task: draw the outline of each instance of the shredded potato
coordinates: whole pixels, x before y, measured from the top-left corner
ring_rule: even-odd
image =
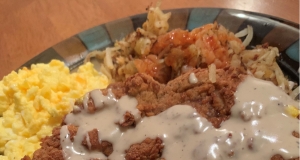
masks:
[[[143,24],[143,28],[144,30],[152,33],[158,36],[159,35],[161,35],[167,32],[169,28],[169,26],[168,22],[167,22],[171,15],[171,13],[164,14],[159,8],[160,7],[154,7],[156,8],[151,7],[149,10],[147,18],[147,21]]]
[[[148,12],[147,21],[140,28],[123,39],[115,42],[114,46],[102,51],[93,51],[85,58],[85,62],[89,61],[94,57],[102,62],[99,69],[103,73],[109,78],[111,82],[117,81],[121,81],[130,76],[138,72],[146,73],[152,76],[157,80],[161,82],[165,82],[178,76],[183,73],[184,68],[189,68],[208,67],[210,80],[214,83],[216,75],[216,68],[222,68],[227,66],[238,67],[245,69],[247,73],[261,79],[271,81],[284,90],[294,98],[299,94],[299,89],[292,92],[293,87],[284,75],[277,63],[275,58],[279,56],[278,48],[269,46],[267,44],[256,46],[256,48],[251,50],[245,50],[245,47],[249,45],[253,36],[253,27],[248,25],[246,28],[235,34],[229,31],[223,26],[216,23],[204,25],[191,31],[192,32],[178,29],[168,32],[169,28],[168,20],[172,13],[163,13],[158,7],[149,7]],[[247,36],[243,42],[238,38]],[[190,37],[185,39],[182,37]]]
[[[152,46],[151,44],[151,40],[150,39],[146,37],[141,37],[143,38],[138,39],[134,48],[134,49],[137,54],[145,56],[148,55]]]
[[[116,80],[116,81],[121,80],[137,72],[136,66],[134,64],[132,60],[132,56],[142,57],[147,56],[150,52],[151,48],[157,39],[157,36],[164,34],[168,31],[169,27],[168,20],[172,14],[170,13],[165,14],[157,7],[151,7],[148,14],[147,21],[143,24],[143,28],[139,28],[134,32],[129,35],[125,38],[115,43],[114,47],[108,48],[104,51],[93,51],[86,57],[84,63],[89,62],[92,58],[96,58],[103,62],[100,67],[99,70],[109,78],[112,82]],[[134,50],[135,55],[131,55]]]
[[[217,82],[216,81],[216,68],[215,64],[212,64],[208,66],[209,72],[209,80],[213,83]]]
[[[251,50],[246,50],[240,53],[240,57],[242,60],[242,62],[253,75],[258,78],[271,81],[280,87],[288,93],[292,92],[291,91],[288,80],[285,77],[282,71],[278,65],[276,61],[276,57],[279,56],[279,52],[278,48],[274,47],[269,47],[257,46],[255,49]]]

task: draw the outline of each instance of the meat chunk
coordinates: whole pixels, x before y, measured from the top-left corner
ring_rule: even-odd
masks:
[[[99,141],[98,135],[98,131],[97,129],[93,129],[93,130],[88,132],[88,139],[87,136],[85,136],[83,141],[82,144],[84,146],[88,149],[91,150],[97,150],[101,151],[101,145]]]
[[[74,137],[76,134],[78,130],[78,127],[77,127],[73,125],[68,125],[68,130],[70,134],[70,139],[73,143],[74,140]]]
[[[124,122],[120,124],[120,126],[125,127],[131,126],[135,126],[136,122],[134,117],[131,113],[127,111],[124,115]]]
[[[113,146],[110,142],[106,141],[102,141],[101,144],[101,148],[102,152],[105,156],[109,156],[113,151]]]
[[[126,93],[125,88],[125,84],[122,82],[115,82],[117,83],[113,83],[108,86],[107,89],[102,90],[103,95],[107,95],[108,93],[108,89],[111,89],[114,95],[117,99],[119,99]]]
[[[113,146],[110,142],[106,141],[99,142],[98,130],[97,129],[93,129],[93,130],[88,132],[88,138],[89,142],[87,142],[87,138],[85,135],[84,141],[83,139],[82,145],[86,147],[87,149],[92,150],[98,150],[98,151],[103,153],[105,156],[109,156],[112,152],[113,150]]]
[[[285,160],[281,155],[277,154],[273,156],[272,155],[271,160]],[[299,156],[298,158],[287,159],[290,160],[300,160]]]
[[[185,104],[190,105],[196,109],[200,115],[208,119],[216,128],[220,127],[221,122],[228,119],[230,115],[230,110],[234,103],[234,94],[238,85],[243,79],[245,77],[244,72],[238,69],[226,68],[223,70],[217,70],[217,82],[214,83],[210,82],[207,69],[196,69],[188,72],[166,84],[161,84],[153,80],[153,78],[144,74],[138,74],[126,80],[125,85],[127,94],[134,97],[138,100],[138,104],[137,108],[146,116],[154,116],[177,104]],[[194,73],[198,80],[198,83],[189,83],[189,74]]]
[[[299,132],[295,131],[293,131],[292,134],[294,137],[299,138]]]
[[[33,160],[64,160],[63,155],[61,148],[60,141],[60,131],[61,127],[55,127],[52,132],[52,136],[48,136],[42,139],[41,142],[41,148],[35,152],[34,152],[33,156]],[[74,140],[74,136],[76,135],[78,127],[71,125],[69,125],[68,128],[70,135],[70,140],[72,141]],[[29,160],[30,157],[26,157],[27,159],[25,160]]]
[[[161,157],[164,146],[163,145],[163,141],[159,138],[152,139],[148,138],[145,139],[145,140],[140,143],[131,145],[129,149],[126,152],[125,160],[156,160]]]
[[[60,141],[60,127],[55,127],[52,132],[52,136],[48,136],[42,139],[41,148],[33,153],[33,160],[64,160],[63,155],[61,148]]]

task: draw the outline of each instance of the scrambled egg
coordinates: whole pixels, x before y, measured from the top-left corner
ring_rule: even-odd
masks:
[[[52,133],[52,129],[60,124],[64,115],[68,113],[71,109],[71,104],[73,104],[75,99],[79,98],[89,91],[96,88],[105,88],[109,83],[108,78],[95,70],[93,64],[87,63],[81,66],[76,73],[70,73],[69,69],[65,66],[63,62],[57,60],[53,60],[48,64],[40,64],[32,65],[30,70],[26,68],[21,69],[17,73],[13,71],[8,75],[4,77],[2,81],[0,81],[0,160],[6,160],[20,159],[26,155],[32,156],[32,153],[40,147],[40,139]]]
[[[300,114],[300,110],[298,110],[295,106],[289,105],[288,105],[286,109],[287,113],[294,117],[296,117]]]

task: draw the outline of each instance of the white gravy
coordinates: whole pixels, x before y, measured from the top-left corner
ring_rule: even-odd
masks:
[[[190,73],[189,78],[189,83],[194,84],[198,82],[198,80],[194,73],[192,73],[194,72]]]
[[[114,160],[123,160],[125,156],[125,150],[129,148],[131,144],[142,142],[147,137],[154,138],[158,137],[163,140],[164,148],[162,157],[168,160],[182,159],[201,160],[225,159],[235,160],[242,159],[246,160],[259,159],[269,159],[276,154],[281,154],[285,159],[299,157],[299,139],[292,136],[292,131],[299,131],[299,120],[284,113],[287,104],[298,106],[297,102],[293,100],[280,89],[270,82],[263,81],[249,76],[239,85],[235,95],[236,98],[235,103],[231,110],[232,114],[230,119],[222,123],[219,129],[214,128],[207,120],[199,115],[193,107],[185,105],[176,105],[155,116],[140,118],[139,112],[136,108],[137,100],[128,96],[124,96],[117,101],[110,90],[108,97],[103,95],[99,90],[92,91],[90,94],[97,106],[101,109],[92,114],[84,110],[76,114],[71,113],[67,115],[65,122],[79,126],[78,133],[74,138],[74,142],[69,141],[69,133],[66,126],[63,126],[61,130],[61,143],[65,159],[88,159],[92,158],[107,159],[104,154],[94,151],[89,151],[82,146],[81,142],[88,131],[97,128],[99,135],[99,140],[107,140],[113,144],[113,152],[108,158]],[[126,130],[119,127],[116,123],[121,121],[122,115],[127,111],[131,112],[137,121],[136,127]],[[87,98],[85,99],[84,104],[86,109]]]

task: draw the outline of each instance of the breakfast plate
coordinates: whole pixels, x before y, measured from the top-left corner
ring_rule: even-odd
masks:
[[[112,138],[107,134],[114,133],[122,138],[124,127],[124,134],[130,127],[134,128],[145,119],[149,119],[161,116],[168,119],[170,115],[174,120],[178,115],[193,114],[210,128],[207,136],[211,133],[224,138],[231,138],[231,133],[223,134],[221,123],[228,127],[237,134],[247,131],[239,131],[242,127],[234,127],[241,124],[235,118],[245,122],[255,130],[256,122],[260,120],[262,114],[268,118],[273,117],[266,112],[276,112],[277,116],[290,125],[290,129],[297,128],[300,111],[297,106],[299,74],[299,24],[294,23],[271,16],[238,10],[215,8],[185,8],[161,11],[160,9],[151,7],[146,13],[125,18],[99,25],[79,33],[49,48],[19,67],[18,73],[13,72],[0,81],[0,96],[3,95],[3,101],[0,105],[0,129],[6,130],[0,136],[0,159],[2,154],[10,156],[16,146],[20,145],[18,157],[22,157],[27,151],[27,160],[35,150],[34,160],[44,156],[43,151],[53,147],[42,144],[54,144],[52,140],[56,141],[60,135],[59,143],[66,147],[56,148],[59,156],[73,158],[77,157],[77,151],[69,149],[78,146],[80,151],[94,154],[96,149],[102,158],[124,156],[135,157],[135,145],[139,146],[139,143],[132,142],[133,149],[127,154],[128,144],[124,145],[113,153],[113,145],[119,140]],[[159,142],[159,157],[162,156],[162,139],[167,138],[162,132],[150,136],[161,135],[153,141]],[[73,131],[78,133],[76,145],[67,138]],[[248,146],[251,153],[253,141],[252,137],[245,142],[242,136],[243,145]],[[193,158],[199,159],[208,158],[199,154],[195,153]],[[271,120],[261,120],[262,124],[267,125]],[[148,134],[145,129],[139,142]],[[196,147],[198,142],[193,144],[197,152],[203,149]],[[99,139],[99,135],[109,139],[109,141]],[[228,154],[229,158],[234,155],[233,149]],[[294,141],[295,135],[293,130],[293,137],[286,142]],[[205,130],[197,132],[192,129],[196,136]],[[111,132],[100,132],[106,130],[105,126],[109,128]],[[84,118],[79,121],[81,115],[76,113],[82,113]],[[280,125],[275,132],[281,132]],[[271,145],[272,137],[266,144]],[[230,108],[245,107],[240,110]],[[262,141],[267,138],[262,133]],[[255,134],[251,130],[246,133]],[[40,141],[42,148],[38,150]],[[292,146],[293,154],[296,147]],[[24,148],[27,144],[32,147]],[[237,86],[244,86],[241,90]],[[93,123],[94,119],[100,123]],[[81,129],[80,126],[89,126]],[[277,94],[274,99],[272,94]],[[132,134],[128,134],[128,140]],[[99,145],[105,145],[104,149]],[[182,106],[187,107],[185,111]],[[104,116],[108,117],[103,121]],[[238,101],[246,97],[243,101]],[[100,129],[96,127],[105,127]]]
[[[230,31],[235,33],[243,29],[249,25],[253,27],[254,36],[249,46],[249,48],[259,44],[267,43],[271,46],[279,47],[280,56],[277,60],[284,73],[288,76],[290,80],[299,81],[299,29],[299,25],[288,21],[267,15],[244,11],[239,10],[215,8],[186,8],[184,9],[179,9],[167,10],[163,12],[171,12],[172,16],[169,20],[170,30],[177,28],[186,29],[190,30],[208,23],[212,23],[215,21],[222,25]],[[114,42],[121,39],[141,26],[147,20],[147,13],[143,14],[137,15],[103,24],[94,27],[77,34],[47,49],[21,66],[20,68],[25,67],[30,67],[31,64],[42,63],[47,63],[54,59],[62,60],[72,71],[82,64],[84,59],[88,53],[94,50],[102,50],[109,46],[112,46]]]

